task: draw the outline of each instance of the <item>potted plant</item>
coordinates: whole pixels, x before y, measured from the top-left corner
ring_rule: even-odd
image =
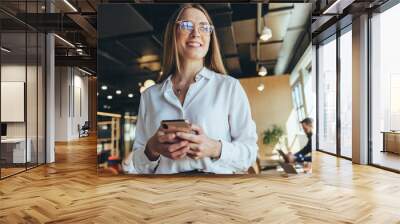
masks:
[[[273,151],[277,143],[280,143],[281,138],[284,134],[284,133],[283,129],[279,126],[278,125],[274,125],[270,128],[269,128],[263,132],[263,144],[267,145],[266,146],[264,154],[264,156],[269,157],[274,155]]]
[[[264,131],[263,134],[263,143],[267,145],[271,145],[273,146],[277,144],[282,136],[283,136],[284,132],[282,128],[276,125],[273,125],[272,128],[270,128]]]

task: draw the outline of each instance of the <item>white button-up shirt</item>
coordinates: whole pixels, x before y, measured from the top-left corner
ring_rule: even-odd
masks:
[[[197,170],[221,174],[243,173],[256,161],[258,148],[257,143],[257,136],[255,123],[252,119],[248,99],[239,81],[231,76],[219,74],[204,67],[195,77],[195,82],[190,85],[182,106],[172,87],[171,76],[161,83],[152,86],[142,93],[140,103],[137,120],[134,146],[133,163],[137,173],[149,173],[166,174]],[[178,160],[173,160],[161,155],[157,161],[150,161],[144,152],[147,142],[157,131],[162,120],[171,120],[174,119],[186,119],[202,128],[204,132],[208,137],[222,142],[221,155],[219,159],[204,158],[195,160],[188,157]]]

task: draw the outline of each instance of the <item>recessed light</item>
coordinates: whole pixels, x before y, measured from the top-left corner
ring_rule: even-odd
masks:
[[[119,95],[123,92],[120,90],[116,90],[115,94],[116,93],[118,95]]]
[[[62,37],[56,34],[53,35],[69,46],[73,48],[75,48],[75,44],[74,46],[73,44]]]
[[[112,95],[109,95],[108,94],[107,99],[111,100],[113,97]]]
[[[85,70],[78,67],[78,70],[84,73],[85,74],[89,75],[89,76],[93,75],[91,73]]]
[[[67,1],[69,0],[64,0],[65,4],[67,4],[74,12],[78,12],[78,10],[69,2]]]
[[[109,88],[105,85],[104,85],[102,86],[101,87],[102,90],[107,90]]]
[[[1,47],[1,51],[3,51],[7,53],[10,53],[12,51],[4,47]]]
[[[263,91],[265,87],[264,84],[260,83],[257,87],[257,90],[261,92],[262,91]]]
[[[133,98],[134,95],[131,93],[129,93],[128,96],[129,98]]]
[[[267,75],[267,71],[266,67],[262,66],[261,66],[258,72],[258,75],[263,76]]]

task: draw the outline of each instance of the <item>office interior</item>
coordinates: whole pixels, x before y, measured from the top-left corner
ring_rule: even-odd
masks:
[[[296,51],[296,60],[283,59],[277,60],[279,55],[290,55],[298,42],[304,35],[305,30],[286,32],[297,24],[287,24],[286,30],[277,26],[285,21],[287,13],[276,9],[280,7],[289,10],[293,7],[278,3],[268,6],[270,13],[264,16],[274,34],[270,44],[260,44],[261,55],[257,58],[257,42],[248,42],[254,39],[255,31],[233,33],[238,49],[230,49],[227,44],[223,45],[224,53],[228,54],[225,63],[230,73],[240,79],[249,96],[260,136],[261,159],[267,161],[277,155],[276,151],[268,156],[268,146],[262,143],[262,132],[274,125],[282,126],[286,132],[286,145],[295,145],[296,152],[304,143],[304,136],[296,122],[306,117],[316,118],[314,148],[347,159],[352,159],[352,96],[352,71],[352,46],[353,42],[351,13],[337,20],[342,22],[337,31],[326,25],[318,27],[312,25],[313,39],[312,49],[308,46]],[[4,23],[2,31],[2,103],[2,140],[16,143],[4,143],[3,164],[3,176],[8,176],[5,168],[15,173],[43,163],[46,159],[45,146],[45,101],[46,73],[53,68],[45,68],[49,52],[45,32],[61,29],[66,34],[60,33],[54,35],[55,53],[54,79],[55,121],[54,141],[66,141],[74,139],[79,135],[78,124],[81,128],[89,120],[90,104],[92,109],[96,102],[93,89],[96,79],[95,50],[89,46],[95,44],[92,38],[83,36],[90,31],[69,31],[80,27],[71,25],[71,21],[66,19],[64,26],[46,27],[40,24],[43,18],[37,18],[34,24],[25,24],[22,19],[35,21],[33,19],[13,17],[9,10],[3,10],[3,17],[14,22],[10,24]],[[128,57],[129,52],[127,48],[133,49],[132,54],[150,49],[151,47],[134,49],[130,36],[134,37],[134,23],[131,31],[117,32],[116,28],[106,24],[104,34],[107,38],[100,37],[100,45],[104,46],[99,55],[100,69],[104,69],[104,85],[100,83],[96,95],[99,99],[98,109],[99,115],[100,134],[98,150],[108,148],[107,158],[120,160],[130,153],[134,140],[135,114],[138,107],[140,91],[153,84],[160,70],[159,46],[152,49],[152,54],[137,59],[136,78],[125,78],[131,75],[122,69],[116,72],[121,66],[112,65],[118,57]],[[398,35],[390,29],[396,19],[396,6],[378,13],[372,13],[368,23],[370,27],[368,48],[371,55],[368,69],[371,82],[368,86],[368,140],[373,143],[366,153],[366,163],[386,168],[398,170],[398,142],[397,131],[399,127],[398,104],[394,97],[398,91],[398,78],[393,55],[396,50],[394,39],[384,39]],[[3,1],[3,7],[40,14],[44,14],[48,9],[42,7],[44,2]],[[287,116],[274,116],[274,111],[268,111],[260,98],[260,93],[271,99],[268,104],[289,112]],[[21,156],[26,158],[20,163],[13,164],[6,152],[19,147],[26,148],[26,153],[22,152]],[[257,21],[244,18],[234,18],[233,27],[239,30]],[[125,40],[118,42],[120,47],[119,55],[112,55],[113,46],[107,41],[125,34]],[[279,78],[284,79],[286,91],[281,92],[267,91],[266,85],[276,86]],[[125,86],[114,85],[111,77],[118,72],[127,81]],[[277,98],[274,94],[292,94],[288,98],[288,105],[272,101]],[[144,19],[149,18],[147,6],[136,6],[137,14]],[[59,3],[52,6],[54,11],[71,10],[67,4]],[[162,28],[157,26],[152,38],[162,36]],[[258,71],[263,65],[269,75],[259,76]],[[174,5],[159,10],[169,14],[173,9]],[[114,15],[112,9],[104,12],[105,19]],[[248,9],[247,17],[257,17],[253,9]],[[281,41],[279,37],[283,38],[284,32],[293,41]],[[291,9],[298,14],[303,10],[298,6]],[[94,24],[93,13],[86,15]],[[152,44],[148,39],[142,38],[143,43]],[[96,130],[98,126],[92,123],[91,130]],[[290,144],[287,139],[300,139]],[[90,11],[95,7],[83,4]],[[314,61],[312,67],[309,59],[311,54]],[[99,154],[99,160],[104,160],[104,155]],[[229,35],[223,41],[229,44]],[[163,24],[160,21],[151,21],[156,24]],[[66,35],[74,40],[68,41]],[[276,74],[288,74],[282,77]],[[13,51],[10,46],[19,50]],[[12,115],[17,117],[6,117]]]
[[[83,65],[72,62],[70,57],[89,55],[85,52],[76,51],[76,47],[71,47],[79,44],[78,36],[73,44],[63,38],[61,32],[69,32],[69,28],[46,24],[49,20],[42,16],[51,11],[58,12],[63,9],[57,8],[58,3],[54,4],[48,1],[1,1],[0,21],[1,57],[1,117],[0,174],[0,178],[3,179],[45,164],[55,162],[55,144],[78,139],[94,131],[90,129],[90,123],[96,123],[95,116],[90,117],[89,112],[96,113],[95,105],[96,99],[96,77],[92,69],[96,67],[95,63]],[[53,22],[59,22],[56,17]],[[74,36],[74,32],[68,34]]]
[[[298,139],[293,148],[300,149],[306,137],[297,123],[303,117],[314,117],[313,155],[312,174],[308,176],[285,176],[266,171],[265,176],[227,177],[156,177],[99,177],[97,171],[100,161],[119,161],[102,165],[105,172],[116,174],[121,171],[118,163],[130,149],[134,138],[135,107],[139,102],[140,90],[152,84],[151,80],[155,80],[159,58],[149,58],[133,62],[141,75],[132,79],[137,85],[116,90],[111,83],[102,85],[98,62],[118,63],[115,57],[101,51],[95,38],[101,38],[97,20],[101,3],[120,3],[125,1],[101,0],[62,0],[58,1],[40,0],[1,0],[0,4],[1,128],[2,141],[0,147],[0,222],[15,223],[33,220],[40,222],[80,222],[89,220],[108,223],[117,221],[182,223],[187,222],[209,222],[238,223],[261,222],[396,223],[400,220],[398,196],[400,165],[399,102],[397,96],[400,90],[399,72],[395,52],[400,51],[399,32],[395,28],[400,18],[400,2],[393,0],[324,0],[306,1],[311,7],[312,15],[310,23],[311,43],[292,51],[293,62],[287,70],[276,73],[276,65],[265,64],[268,75],[260,76],[257,66],[251,66],[252,76],[236,76],[249,94],[249,101],[255,100],[254,111],[260,106],[264,110],[270,104],[263,99],[271,99],[279,110],[270,110],[271,115],[284,112],[284,118],[274,117],[293,139]],[[277,8],[269,7],[270,15],[293,14],[295,3],[270,1]],[[285,42],[274,40],[264,50],[273,52],[275,64]],[[282,159],[271,151],[260,165],[267,167],[269,161]],[[132,53],[123,43],[116,43],[122,55]],[[270,122],[256,131],[260,134],[277,122]],[[132,111],[122,112],[117,106],[127,104]],[[296,27],[286,27],[284,38],[291,32],[296,32]],[[102,158],[100,152],[105,149],[112,151]],[[287,124],[288,120],[294,130],[291,135]],[[238,52],[226,66],[233,64]],[[301,46],[301,41],[292,41],[297,46]],[[187,195],[193,196],[197,200],[189,200]],[[270,149],[260,141],[266,151]],[[118,66],[108,66],[111,71]],[[297,27],[305,34],[304,27]],[[181,199],[179,191],[186,195]],[[284,142],[275,147],[284,147]]]
[[[312,27],[314,33],[319,33],[313,39],[313,56],[318,79],[317,104],[317,150],[361,164],[367,164],[398,172],[400,167],[399,102],[396,97],[399,93],[399,70],[396,65],[395,53],[399,48],[399,44],[395,42],[400,34],[394,27],[399,18],[400,6],[390,1],[386,3],[369,3],[367,13],[358,16],[362,12],[352,13],[352,5],[348,6],[348,15],[344,12],[340,18],[334,18],[335,22],[331,27],[317,26]]]

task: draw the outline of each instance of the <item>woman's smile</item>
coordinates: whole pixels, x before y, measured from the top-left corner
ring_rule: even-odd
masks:
[[[186,41],[186,46],[194,48],[198,48],[203,46],[202,45],[200,42],[196,41],[188,41],[187,43]]]

